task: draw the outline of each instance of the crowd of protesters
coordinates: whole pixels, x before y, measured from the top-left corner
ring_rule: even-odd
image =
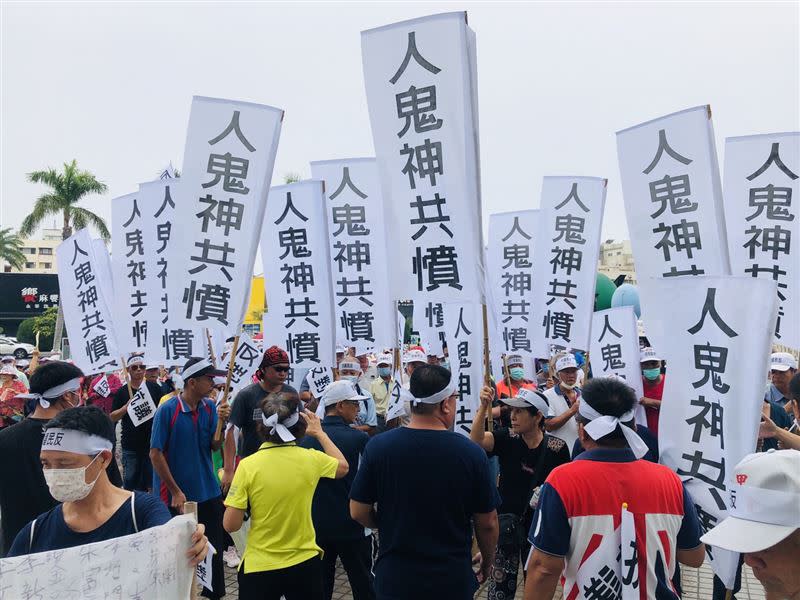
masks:
[[[252,383],[226,399],[226,374],[206,358],[192,358],[173,374],[137,355],[128,358],[123,372],[86,374],[66,360],[18,362],[6,356],[0,365],[0,454],[0,556],[14,556],[76,546],[130,534],[162,523],[183,512],[185,501],[197,502],[199,523],[185,556],[196,565],[213,545],[212,590],[203,588],[205,598],[225,597],[224,564],[238,569],[239,599],[331,600],[337,558],[346,572],[355,600],[382,598],[471,598],[483,583],[490,599],[513,599],[522,580],[526,600],[552,598],[561,583],[566,597],[605,598],[584,587],[585,569],[619,562],[618,544],[591,540],[611,539],[622,502],[639,518],[641,539],[659,537],[667,555],[647,552],[639,562],[639,579],[647,598],[681,598],[679,563],[697,568],[707,558],[695,505],[677,475],[658,461],[658,420],[667,368],[655,349],[642,347],[643,398],[620,379],[594,378],[581,353],[560,352],[527,373],[522,356],[505,356],[503,374],[481,390],[469,437],[453,432],[459,390],[445,357],[411,346],[403,356],[403,381],[397,382],[392,353],[357,356],[339,347],[333,381],[315,398],[305,380],[298,390],[287,383],[292,366],[287,352],[275,346],[265,349]],[[757,451],[735,468],[754,474],[747,480],[774,510],[736,513],[703,538],[713,545],[738,550],[774,598],[800,597],[796,558],[800,545],[800,376],[794,355],[777,351],[771,357]],[[129,403],[143,385],[158,407],[152,419],[136,424],[128,413]],[[387,412],[395,382],[404,388],[405,414],[389,420]],[[647,426],[634,421],[636,404],[644,406]],[[712,597],[725,598],[725,589],[717,579]],[[47,443],[57,432],[66,444]]]

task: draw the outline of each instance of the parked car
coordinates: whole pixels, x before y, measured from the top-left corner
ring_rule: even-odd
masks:
[[[21,359],[28,358],[33,352],[35,348],[34,346],[30,344],[17,342],[16,339],[7,337],[0,337],[0,355],[12,355],[17,359]]]

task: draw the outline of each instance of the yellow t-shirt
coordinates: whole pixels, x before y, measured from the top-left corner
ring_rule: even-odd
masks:
[[[237,468],[224,505],[243,510],[250,508],[251,525],[243,558],[245,573],[276,570],[294,566],[323,553],[316,543],[311,513],[312,500],[320,477],[335,478],[338,461],[320,451],[298,447],[294,444],[275,444],[265,441],[258,451],[242,460]]]

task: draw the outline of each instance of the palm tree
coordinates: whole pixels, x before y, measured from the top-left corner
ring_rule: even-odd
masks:
[[[25,257],[21,250],[23,244],[19,236],[13,233],[10,228],[0,229],[0,259],[5,260],[10,266],[19,270],[22,269],[26,262]]]
[[[84,196],[94,193],[103,193],[107,191],[107,185],[97,180],[91,172],[79,170],[75,160],[70,163],[65,163],[63,173],[51,168],[41,171],[36,171],[28,174],[29,181],[48,185],[52,189],[37,199],[30,214],[25,218],[20,229],[20,235],[30,237],[48,216],[58,215],[63,217],[62,239],[66,239],[72,235],[73,227],[79,229],[92,225],[106,242],[110,239],[110,234],[105,222],[101,217],[77,204]]]

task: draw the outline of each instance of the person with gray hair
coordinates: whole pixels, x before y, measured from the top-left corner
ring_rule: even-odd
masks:
[[[247,512],[250,517],[250,529],[238,576],[240,600],[261,599],[277,599],[284,595],[287,599],[320,600],[322,596],[322,549],[317,545],[311,510],[314,493],[321,478],[342,479],[350,470],[347,460],[322,428],[319,417],[304,408],[297,392],[272,392],[261,401],[261,420],[256,428],[263,441],[257,451],[241,460],[235,473],[226,500],[222,527],[231,534],[241,528]],[[299,447],[296,441],[304,435],[314,437],[324,451]]]
[[[734,469],[733,486],[730,492],[731,505],[727,517],[700,539],[708,545],[744,554],[744,560],[765,588],[767,600],[800,600],[800,450],[771,450],[766,452],[750,454],[740,461]]]

